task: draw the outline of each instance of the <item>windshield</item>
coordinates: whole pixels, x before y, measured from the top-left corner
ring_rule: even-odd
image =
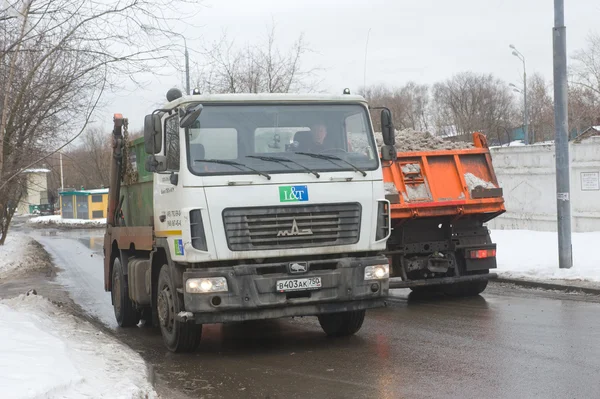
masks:
[[[323,104],[297,105],[204,105],[201,115],[186,132],[188,164],[192,172],[199,175],[224,174],[252,174],[258,171],[265,173],[311,173],[318,177],[318,172],[349,170],[354,171],[374,170],[378,167],[377,152],[371,131],[366,107],[356,104],[343,105]]]

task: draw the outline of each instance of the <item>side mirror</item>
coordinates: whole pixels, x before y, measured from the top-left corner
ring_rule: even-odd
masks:
[[[144,125],[144,136],[145,152],[152,155],[156,154],[160,152],[162,148],[162,132],[161,119],[159,114],[151,114],[145,116]]]
[[[199,104],[187,109],[184,116],[181,118],[180,123],[180,127],[183,128],[187,128],[192,126],[201,113],[203,108],[202,104]]]
[[[146,171],[153,173],[158,173],[163,172],[167,170],[166,160],[165,156],[150,155],[146,158],[145,167]]]
[[[391,113],[388,109],[383,109],[381,112],[381,124],[383,140],[385,145],[390,146],[394,146],[395,142],[395,136]]]

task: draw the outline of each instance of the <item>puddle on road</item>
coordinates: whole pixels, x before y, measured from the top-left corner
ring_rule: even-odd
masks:
[[[73,230],[51,229],[41,231],[40,235],[44,237],[51,237],[71,239],[78,241],[86,247],[95,252],[102,252],[103,248],[104,229],[81,229]]]

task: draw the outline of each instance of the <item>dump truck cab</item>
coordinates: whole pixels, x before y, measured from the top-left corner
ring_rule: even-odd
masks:
[[[388,289],[388,259],[382,255],[390,230],[389,202],[385,198],[381,166],[366,102],[361,96],[343,95],[338,96],[277,94],[175,95],[169,103],[146,117],[144,138],[115,145],[115,172],[119,181],[112,181],[107,232],[105,238],[105,288],[111,291],[117,319],[122,326],[133,325],[142,317],[159,324],[167,347],[174,351],[192,350],[198,345],[202,324],[297,316],[317,315],[327,335],[349,335],[359,330],[367,308],[383,306]],[[121,139],[120,122],[115,120],[115,144]]]

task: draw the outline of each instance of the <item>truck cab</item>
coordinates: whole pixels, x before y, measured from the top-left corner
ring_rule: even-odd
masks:
[[[317,316],[326,334],[336,336],[353,334],[361,328],[366,309],[383,306],[388,292],[389,265],[384,253],[390,232],[390,203],[385,197],[381,167],[367,104],[361,96],[347,95],[237,94],[183,96],[171,90],[168,104],[145,118],[144,137],[132,142],[122,135],[128,121],[116,118],[113,134],[115,149],[105,244],[105,290],[111,291],[116,317],[121,326],[132,326],[142,318],[159,324],[166,346],[174,352],[194,350],[200,341],[202,324],[301,316]]]

